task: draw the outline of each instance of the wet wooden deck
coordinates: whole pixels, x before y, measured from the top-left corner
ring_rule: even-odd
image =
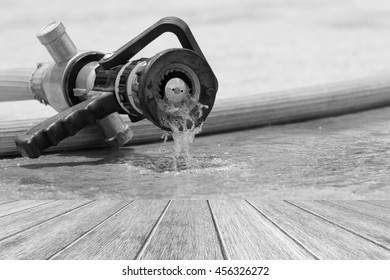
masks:
[[[115,201],[62,200],[52,201],[25,201],[0,201],[0,259],[390,259],[390,201],[275,201],[267,202],[259,200],[249,201]]]
[[[113,153],[107,150],[89,150],[48,155],[36,160],[21,159],[0,159],[0,199],[7,199],[248,199],[390,199],[389,117],[390,108],[297,124],[264,128],[197,138],[192,150],[201,167],[173,173],[171,155],[158,153],[161,143],[129,147]],[[0,12],[0,38],[10,38],[2,42],[0,56],[1,68],[34,67],[38,61],[49,60],[49,55],[34,36],[41,27],[54,19],[61,19],[66,26],[69,34],[80,49],[94,49],[105,52],[113,51],[162,17],[172,15],[183,18],[190,26],[209,62],[218,77],[220,86],[217,104],[231,97],[264,93],[388,73],[390,60],[389,2],[383,0],[375,6],[363,0],[343,1],[318,0],[313,4],[306,0],[276,1],[264,0],[222,1],[198,1],[142,2],[135,4],[128,0],[120,5],[100,6],[91,1],[62,0],[56,6],[45,0],[35,3],[15,3],[3,6]],[[0,127],[14,150],[14,133],[7,132],[10,122],[23,130],[26,120],[48,117],[53,111],[35,101],[0,102]],[[166,36],[142,54],[147,57],[167,48],[178,46],[176,38]],[[81,9],[68,9],[76,5]]]
[[[74,151],[46,155],[34,160],[23,158],[0,159],[0,198],[5,199],[212,199],[277,199],[308,200],[329,199],[333,200],[346,199],[361,199],[365,200],[390,199],[390,168],[389,146],[390,132],[389,127],[390,107],[381,109],[287,125],[268,127],[202,137],[197,138],[190,151],[198,162],[198,167],[186,168],[182,159],[179,163],[178,172],[174,171],[171,154],[173,149],[171,141],[167,145],[165,154],[159,152],[162,143],[126,147],[118,151],[113,151],[106,149]]]

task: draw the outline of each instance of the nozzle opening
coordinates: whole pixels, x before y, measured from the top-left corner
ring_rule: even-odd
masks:
[[[166,75],[161,81],[161,85],[159,89],[159,95],[161,99],[167,98],[170,102],[176,103],[184,101],[187,96],[193,94],[193,90],[194,86],[190,78],[184,73],[180,71],[176,71],[174,70]]]

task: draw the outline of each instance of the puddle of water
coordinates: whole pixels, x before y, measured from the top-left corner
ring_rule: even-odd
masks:
[[[156,173],[166,173],[164,174],[179,172],[181,173],[186,172],[192,172],[198,170],[202,170],[220,168],[225,167],[231,163],[226,160],[222,160],[212,155],[198,155],[192,158],[193,165],[188,166],[187,161],[185,157],[178,157],[175,162],[172,158],[171,152],[166,152],[158,154],[152,156],[148,155],[143,157],[137,156],[137,160],[132,159],[126,165],[131,169],[142,174],[146,174],[151,172]]]

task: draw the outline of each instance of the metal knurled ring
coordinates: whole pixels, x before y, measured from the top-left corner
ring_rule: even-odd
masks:
[[[142,59],[134,61],[133,61],[128,65],[126,67],[122,73],[119,80],[118,87],[118,93],[120,100],[125,107],[129,112],[130,114],[135,116],[139,116],[139,114],[132,106],[128,96],[127,81],[131,72],[140,61],[145,61]]]

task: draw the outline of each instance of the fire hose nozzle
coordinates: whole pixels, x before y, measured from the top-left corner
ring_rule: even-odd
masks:
[[[169,131],[191,129],[201,126],[213,107],[218,87],[218,82],[187,24],[177,17],[165,17],[117,50],[109,55],[98,52],[78,52],[61,22],[54,22],[41,29],[37,36],[56,62],[39,67],[31,78],[31,90],[61,113],[32,128],[24,134],[19,135],[16,140],[16,145],[24,156],[36,158],[46,149],[73,135],[86,126],[97,123],[107,141],[119,146],[128,141],[132,136],[129,126],[124,123],[119,114],[127,114],[133,123],[145,118],[164,130]],[[183,48],[164,50],[149,58],[130,60],[145,47],[165,32],[172,32],[179,40]],[[173,122],[181,124],[172,126]]]

